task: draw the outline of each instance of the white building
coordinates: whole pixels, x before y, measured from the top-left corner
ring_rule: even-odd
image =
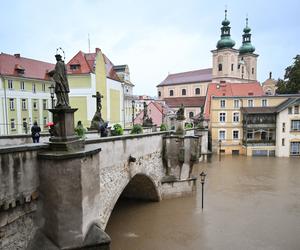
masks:
[[[300,156],[300,114],[299,110],[300,104],[300,97],[295,98],[290,98],[278,106],[277,110],[276,133],[276,156],[283,157],[296,156]]]

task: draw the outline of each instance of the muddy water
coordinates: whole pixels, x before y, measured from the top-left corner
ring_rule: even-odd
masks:
[[[196,172],[200,173],[203,169],[207,174],[207,179],[205,185],[204,211],[201,210],[201,186],[199,182],[197,195],[190,197],[163,201],[158,203],[125,201],[119,202],[115,208],[106,229],[112,240],[111,250],[174,250],[195,249],[250,250],[264,249],[271,250],[300,250],[300,158],[267,158],[233,157],[229,156],[222,158],[221,164],[216,157],[211,163],[199,164]]]

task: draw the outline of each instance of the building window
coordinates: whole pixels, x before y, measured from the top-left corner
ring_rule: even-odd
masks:
[[[285,123],[282,123],[282,132],[285,132]]]
[[[44,83],[42,83],[42,91],[45,92],[46,90],[46,84]]]
[[[252,76],[254,73],[254,68],[252,66]]]
[[[292,120],[291,123],[291,131],[300,131],[300,120]]]
[[[194,112],[189,112],[189,118],[195,117],[194,116]]]
[[[267,106],[267,99],[263,99],[262,102],[262,106],[265,107]]]
[[[25,83],[26,82],[22,81],[20,83],[20,90],[23,91],[25,90]]]
[[[300,142],[291,142],[291,147],[290,147],[291,149],[290,154],[293,155],[300,155]]]
[[[285,139],[283,137],[282,140],[281,145],[284,146],[285,146]]]
[[[15,130],[16,128],[15,119],[11,119],[10,122],[10,126],[11,130]]]
[[[239,131],[238,130],[234,130],[233,133],[233,139],[239,139]]]
[[[231,71],[235,70],[234,69],[234,64],[231,64]]]
[[[198,95],[200,95],[200,88],[196,88],[195,90],[195,94]]]
[[[35,93],[36,93],[36,84],[34,82],[32,85],[32,92]]]
[[[158,91],[158,96],[161,97],[161,91]]]
[[[299,106],[294,106],[294,114],[299,114]]]
[[[223,130],[219,131],[219,140],[225,140],[226,139],[225,136],[225,132],[226,131]]]
[[[288,107],[288,114],[292,114],[292,107]]]
[[[182,89],[182,95],[185,96],[186,94],[186,89]]]
[[[234,108],[239,108],[239,100],[234,100]]]
[[[219,114],[219,121],[221,122],[225,122],[226,118],[226,113],[223,112]]]
[[[12,80],[8,80],[8,89],[11,89],[12,91],[13,87],[13,81]]]
[[[13,111],[15,109],[14,100],[12,97],[11,99],[9,99],[10,110]]]
[[[172,90],[170,90],[169,93],[170,96],[174,96],[174,91]]]
[[[220,106],[221,108],[225,108],[226,105],[226,101],[224,100],[220,100]]]
[[[21,103],[22,101],[22,110],[27,110],[27,100],[26,99],[22,99]]]
[[[242,66],[242,73],[244,73],[244,66]]]
[[[254,135],[253,131],[248,131],[247,134],[247,139],[253,139]]]
[[[80,64],[71,64],[70,66],[70,70],[75,71],[75,70],[79,70],[80,68]]]
[[[253,107],[253,100],[248,100],[248,107]]]
[[[239,121],[239,112],[234,112],[233,115],[233,122],[238,123]]]
[[[222,64],[218,64],[218,71],[222,71]]]
[[[47,110],[48,106],[47,108],[47,100],[43,100],[43,110]]]
[[[33,103],[33,109],[36,110],[38,109],[37,100],[34,100]]]

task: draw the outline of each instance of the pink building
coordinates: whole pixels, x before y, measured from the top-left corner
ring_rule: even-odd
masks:
[[[147,108],[147,112],[149,117],[152,118],[153,125],[155,125],[159,126],[163,123],[166,112],[167,109],[165,108],[163,104],[159,102],[152,101],[148,104]],[[143,109],[136,117],[134,121],[135,124],[143,124],[143,118],[144,114]]]

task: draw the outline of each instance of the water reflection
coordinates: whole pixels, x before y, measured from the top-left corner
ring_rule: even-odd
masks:
[[[108,223],[106,230],[112,239],[112,250],[150,250],[208,249],[291,249],[300,250],[300,158],[263,158],[237,157],[225,156],[220,163],[217,158],[213,158],[211,162],[199,164],[194,173],[198,174],[203,170],[208,174],[206,180],[204,210],[201,210],[201,184],[198,182],[198,191],[195,196],[170,200],[165,200],[159,203],[153,202],[122,201],[117,204]]]

